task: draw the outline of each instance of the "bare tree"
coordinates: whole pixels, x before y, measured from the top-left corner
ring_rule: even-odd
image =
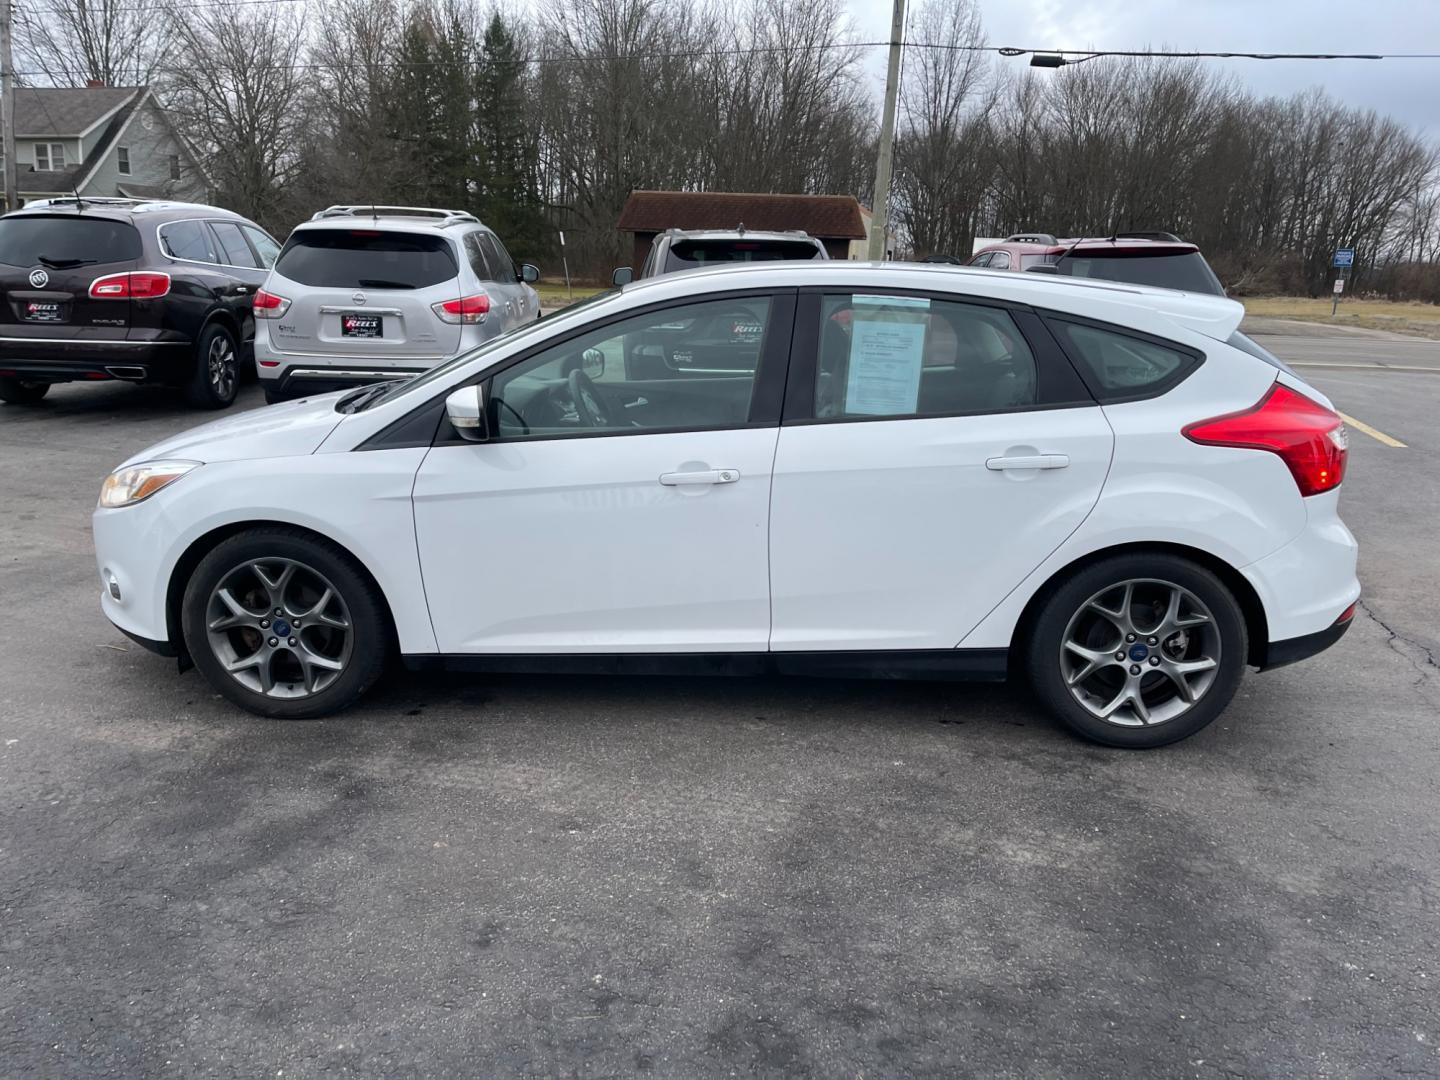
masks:
[[[186,57],[186,64],[163,68],[163,99],[201,155],[221,199],[231,207],[268,225],[281,222],[284,189],[297,173],[303,160],[308,69],[296,60],[296,43],[303,39],[304,13],[300,9],[234,5],[187,10],[172,23],[176,53]]]
[[[16,65],[28,83],[81,86],[93,81],[110,86],[147,85],[168,51],[169,19],[167,0],[39,0],[14,8]]]

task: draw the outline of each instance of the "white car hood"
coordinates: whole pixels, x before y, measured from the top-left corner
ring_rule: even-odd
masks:
[[[121,467],[159,459],[185,459],[207,463],[244,459],[311,455],[344,418],[334,407],[341,393],[333,393],[244,412],[196,427],[153,445],[127,459]]]

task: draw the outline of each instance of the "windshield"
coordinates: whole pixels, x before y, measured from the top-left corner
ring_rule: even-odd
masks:
[[[352,289],[421,289],[455,279],[459,269],[449,241],[443,236],[374,230],[323,229],[295,232],[286,244],[276,262],[275,271],[290,280],[309,286]]]
[[[137,230],[130,224],[112,219],[74,215],[54,216],[11,216],[0,219],[0,262],[13,266],[30,267],[43,262],[53,267],[60,267],[129,261],[141,256],[141,242]]]
[[[1116,251],[1078,253],[1064,256],[1055,264],[1057,273],[1067,276],[1158,287],[1223,296],[1225,290],[1199,251],[1181,251],[1170,254],[1135,254],[1120,250]]]
[[[820,257],[819,249],[815,241],[797,238],[793,240],[785,239],[745,240],[737,239],[693,240],[677,242],[671,246],[665,267],[668,272],[722,263],[797,260],[812,260]]]
[[[391,401],[414,393],[443,380],[459,368],[501,347],[508,348],[519,340],[533,336],[542,331],[547,333],[557,326],[573,321],[576,316],[587,316],[590,309],[622,295],[619,289],[611,289],[574,303],[548,318],[531,322],[491,340],[411,379],[388,384],[385,390],[363,402],[356,411],[363,411],[382,401]]]

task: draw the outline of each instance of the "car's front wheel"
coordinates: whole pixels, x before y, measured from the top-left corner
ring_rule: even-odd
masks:
[[[363,695],[382,673],[389,644],[384,602],[375,586],[339,547],[298,530],[264,527],[225,539],[200,562],[186,587],[182,605],[182,629],[186,646],[196,665],[216,690],[236,704],[259,715],[291,719],[318,717],[344,709]]]
[[[34,404],[44,398],[50,389],[50,383],[25,380],[7,376],[0,378],[0,400],[12,404]]]
[[[1025,651],[1029,679],[1042,702],[1073,731],[1100,744],[1130,748],[1158,747],[1188,737],[1211,723],[1229,703],[1240,683],[1248,651],[1245,618],[1233,594],[1213,572],[1184,558],[1159,553],[1114,556],[1082,569],[1057,586],[1038,613]]]
[[[187,399],[192,406],[207,409],[222,409],[233,403],[238,393],[241,373],[239,353],[234,338],[226,328],[213,322],[204,329],[197,344],[195,367],[186,390]]]

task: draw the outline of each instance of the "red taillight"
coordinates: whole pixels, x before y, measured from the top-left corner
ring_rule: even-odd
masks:
[[[1319,494],[1337,487],[1343,479],[1347,454],[1347,440],[1343,422],[1338,414],[1277,381],[1259,403],[1246,410],[1190,424],[1181,431],[1185,437],[1199,444],[1271,451],[1281,457],[1291,472],[1303,497]]]
[[[1343,613],[1336,619],[1334,625],[1339,625],[1350,621],[1354,616],[1358,607],[1358,600],[1347,607]]]
[[[485,293],[474,295],[433,304],[432,309],[445,323],[475,323],[483,321],[490,308],[490,298]]]
[[[171,278],[167,273],[147,272],[130,272],[104,276],[93,281],[89,290],[90,297],[96,299],[151,299],[166,296],[170,290]]]
[[[254,296],[252,305],[256,318],[274,319],[282,317],[290,305],[290,300],[268,292],[263,289],[258,289]]]

